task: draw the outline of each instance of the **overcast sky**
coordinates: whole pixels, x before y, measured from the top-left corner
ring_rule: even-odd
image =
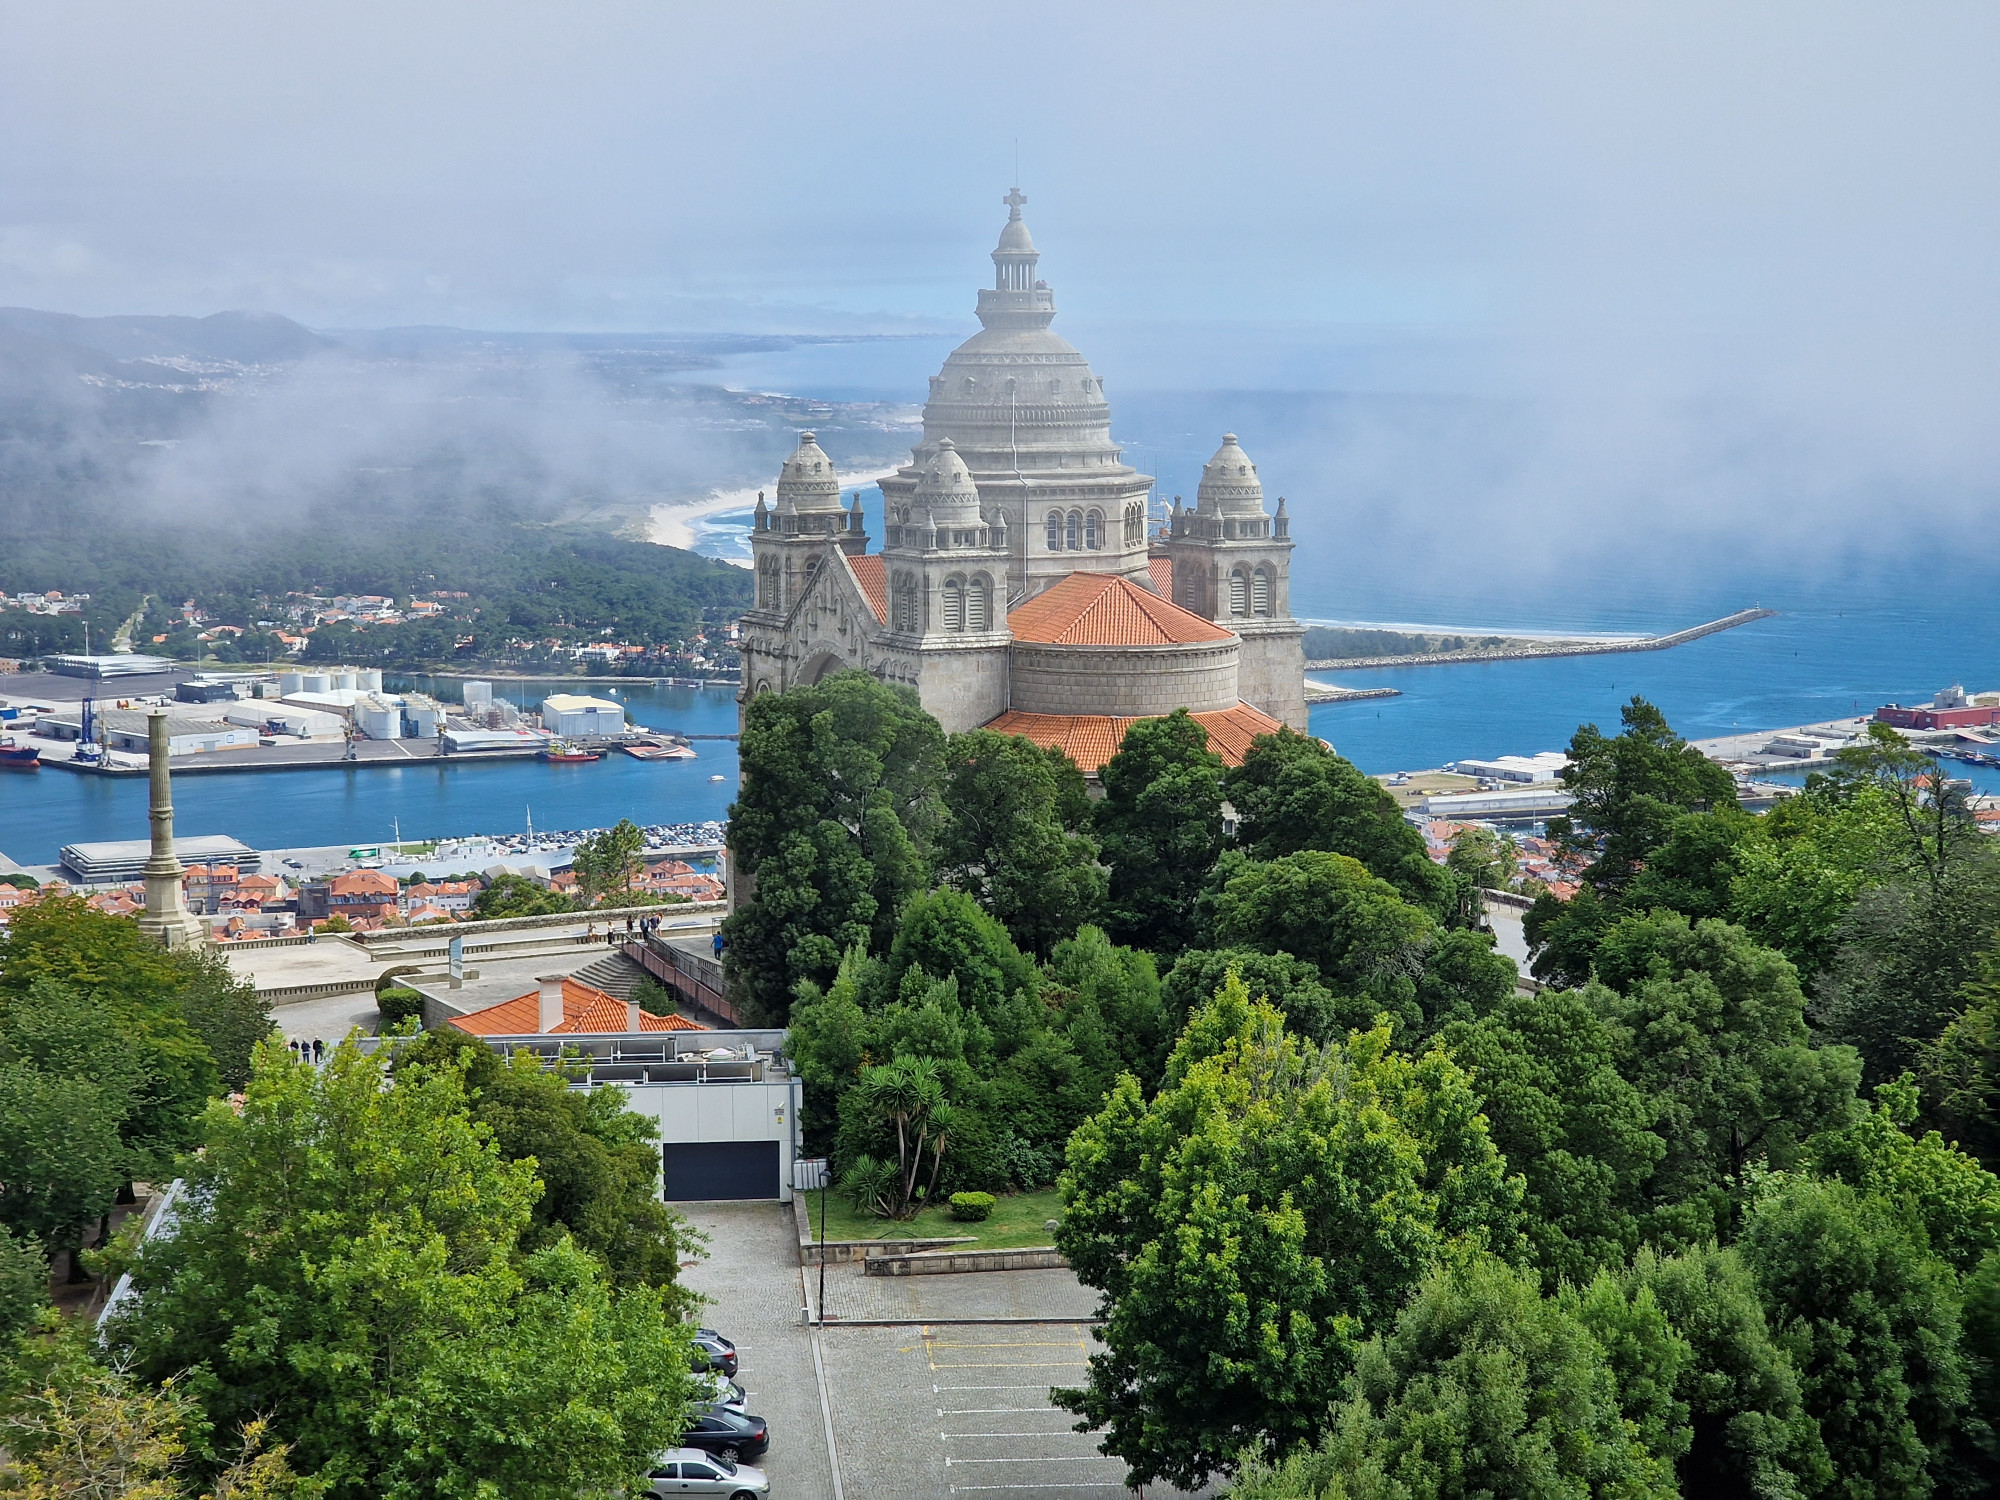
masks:
[[[1030,217],[1060,295],[1097,316],[1479,327],[1525,321],[1658,330],[1747,322],[1812,329],[1836,315],[1878,323],[1990,324],[2000,159],[2000,8],[1990,4],[1687,3],[1056,4],[480,3],[7,3],[0,5],[0,301],[83,312],[272,309],[321,325],[444,322],[486,327],[897,326],[910,319],[964,323],[1019,152]]]
[[[333,0],[306,5],[0,1],[0,302],[84,313],[271,309],[324,329],[424,323],[498,329],[966,330],[1016,166],[1066,330],[1120,388],[1458,391],[1528,396],[1509,472],[1468,446],[1427,489],[1404,482],[1425,432],[1382,445],[1386,508],[1421,533],[1427,517],[1517,515],[1573,537],[1605,521],[1700,541],[1855,549],[1889,526],[1915,537],[1990,537],[2000,459],[2000,5],[1769,0],[1170,3],[540,3]],[[1358,440],[1316,462],[1303,431],[1286,434],[1297,464],[1348,494]]]

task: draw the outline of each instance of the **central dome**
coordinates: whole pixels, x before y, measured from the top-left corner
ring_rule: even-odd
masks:
[[[1144,517],[1152,480],[1125,463],[1111,432],[1111,416],[1101,380],[1078,350],[1050,328],[1056,310],[1052,290],[1038,275],[1039,254],[1019,211],[1026,199],[1016,190],[1006,197],[1011,213],[993,253],[994,285],[978,290],[977,313],[983,328],[950,353],[931,383],[923,414],[923,440],[912,449],[912,463],[880,483],[886,500],[896,508],[915,505],[916,492],[948,440],[977,488],[981,509],[1010,535],[1009,599],[1028,598],[1082,564],[1122,575],[1148,577]]]

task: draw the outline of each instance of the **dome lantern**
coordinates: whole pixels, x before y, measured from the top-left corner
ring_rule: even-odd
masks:
[[[837,474],[831,460],[817,444],[815,432],[800,432],[798,449],[784,463],[777,486],[776,513],[780,515],[829,514],[844,515]]]

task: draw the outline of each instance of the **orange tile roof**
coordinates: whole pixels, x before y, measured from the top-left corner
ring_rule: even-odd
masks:
[[[1148,568],[1155,592],[1162,598],[1170,600],[1173,598],[1173,570],[1171,557],[1149,555]]]
[[[1039,746],[1060,748],[1086,774],[1095,774],[1118,750],[1127,731],[1140,718],[1092,715],[1064,716],[1008,711],[983,726],[998,733],[1024,736]],[[1209,747],[1230,766],[1241,765],[1254,739],[1281,729],[1281,722],[1247,704],[1239,703],[1234,709],[1194,714],[1193,718],[1207,731]]]
[[[329,890],[336,895],[357,895],[371,893],[387,895],[399,893],[400,887],[397,881],[377,870],[362,869],[334,877],[329,884]]]
[[[567,976],[562,985],[564,1018],[550,1033],[625,1033],[627,1023],[627,1004],[610,994]],[[540,989],[468,1015],[452,1018],[451,1024],[475,1036],[509,1036],[537,1034],[539,1027]],[[677,1015],[657,1016],[641,1012],[639,1019],[640,1031],[655,1032],[708,1029]]]
[[[1126,577],[1102,573],[1074,572],[1013,610],[1007,619],[1015,640],[1040,644],[1107,646],[1154,646],[1230,640],[1232,632],[1166,600]]]
[[[877,553],[846,557],[849,567],[867,600],[880,622],[886,623],[888,616],[888,594],[884,559]]]

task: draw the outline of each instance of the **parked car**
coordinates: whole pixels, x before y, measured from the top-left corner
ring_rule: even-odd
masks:
[[[648,1476],[648,1492],[657,1497],[688,1495],[725,1495],[732,1500],[757,1500],[770,1494],[769,1480],[763,1471],[697,1449],[684,1447],[666,1451],[656,1460]]]
[[[746,1408],[747,1398],[744,1388],[719,1371],[711,1373],[712,1385],[711,1403],[741,1411]]]
[[[707,1369],[716,1370],[732,1378],[738,1371],[738,1353],[735,1345],[714,1330],[703,1328],[696,1330],[693,1368],[697,1373]]]
[[[746,1459],[753,1460],[761,1456],[769,1446],[768,1427],[763,1418],[717,1405],[709,1409],[682,1437],[683,1445],[727,1458],[733,1463]]]

